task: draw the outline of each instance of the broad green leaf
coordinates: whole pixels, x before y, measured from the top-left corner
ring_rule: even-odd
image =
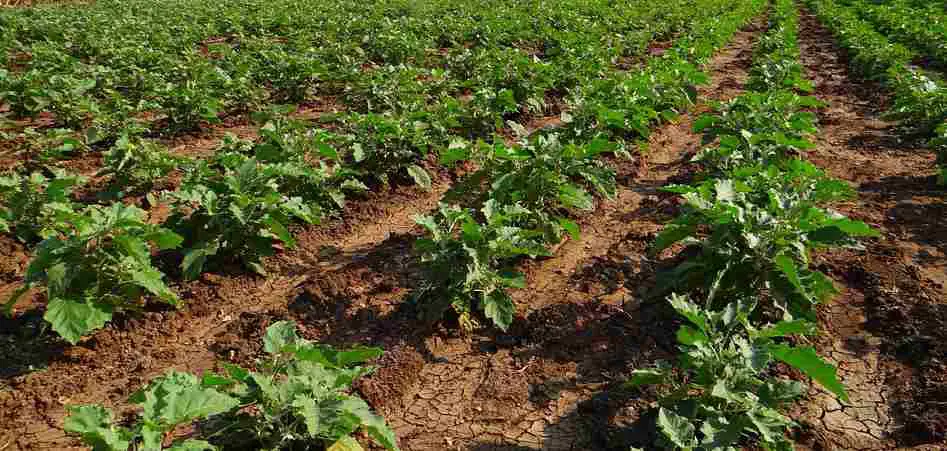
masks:
[[[308,433],[310,437],[318,437],[326,432],[322,427],[323,420],[320,409],[318,407],[315,400],[311,397],[306,395],[302,395],[296,397],[292,405],[296,413],[301,416],[306,427]]]
[[[580,229],[577,223],[569,219],[565,218],[558,218],[558,222],[560,226],[566,231],[573,240],[580,240]]]
[[[330,446],[328,447],[326,451],[363,451],[364,449],[355,439],[349,436],[344,436],[340,438]]]
[[[773,357],[801,371],[821,384],[844,401],[848,401],[848,396],[844,387],[837,377],[837,369],[820,358],[813,347],[793,347],[783,344],[771,346],[770,351]]]
[[[558,198],[560,202],[567,207],[576,208],[584,210],[590,210],[594,208],[594,201],[592,196],[585,190],[573,184],[566,184],[559,187]]]
[[[150,250],[146,241],[139,237],[123,234],[113,238],[113,240],[120,248],[124,250],[126,254],[132,257],[139,262],[150,262]]]
[[[739,444],[744,426],[739,420],[732,422],[728,422],[728,418],[724,416],[711,417],[702,423],[699,431],[704,435],[701,444],[709,449],[725,451],[736,450],[735,445]]]
[[[112,317],[112,307],[108,305],[82,302],[61,298],[55,298],[49,301],[44,318],[58,334],[72,344],[76,344],[85,335],[92,331],[103,327]]]
[[[295,322],[289,321],[278,321],[267,328],[263,339],[264,351],[270,354],[276,354],[284,352],[299,343],[300,337],[297,335]]]
[[[704,333],[687,325],[684,325],[679,328],[676,335],[678,342],[684,345],[691,346],[708,341],[708,339]]]
[[[655,255],[674,244],[686,238],[691,236],[696,232],[693,226],[685,224],[676,224],[672,223],[665,226],[655,239],[649,252],[651,255]]]
[[[799,294],[803,295],[806,298],[814,301],[805,288],[799,274],[796,262],[791,257],[784,254],[780,254],[773,258],[773,262]]]
[[[747,417],[754,426],[766,443],[776,443],[785,440],[785,434],[790,424],[790,420],[772,409],[762,407],[758,407],[747,412]]]
[[[173,305],[177,304],[179,300],[178,296],[164,283],[162,279],[164,275],[156,269],[149,266],[144,266],[130,272],[132,279],[138,286],[145,288],[148,292]]]
[[[512,323],[515,307],[510,297],[501,289],[497,289],[492,291],[482,298],[483,305],[482,308],[486,317],[494,322],[494,324],[502,330],[507,330]]]
[[[826,302],[839,293],[833,282],[824,274],[818,271],[813,271],[808,275],[807,282],[807,286],[808,290],[817,301],[821,303]]]
[[[669,380],[670,376],[667,371],[659,369],[652,368],[650,369],[644,369],[634,370],[631,377],[627,383],[627,385],[634,387],[645,385],[649,385],[665,383]]]
[[[383,349],[376,347],[370,347],[360,346],[344,350],[336,351],[334,357],[334,365],[341,367],[347,367],[356,364],[360,364],[379,357],[383,355]]]
[[[156,247],[161,250],[176,249],[183,243],[184,238],[176,233],[165,229],[158,229],[158,230],[148,233],[142,236],[142,239],[155,243]]]
[[[373,413],[365,401],[359,398],[351,397],[345,397],[341,404],[341,410],[358,418],[368,434],[373,440],[387,449],[398,451],[397,440],[393,431],[388,427],[383,418]]]
[[[356,142],[352,147],[352,155],[355,162],[358,163],[364,161],[367,157],[367,156],[361,144]]]
[[[206,441],[200,440],[189,439],[181,442],[175,442],[165,451],[216,451],[217,447]]]
[[[293,236],[285,226],[276,218],[272,216],[266,216],[262,221],[267,227],[267,229],[289,248],[295,247],[296,242]]]
[[[519,272],[511,271],[501,271],[498,275],[502,282],[502,285],[509,288],[521,288],[521,289],[526,287],[526,280],[524,274]]]
[[[174,391],[158,394],[157,412],[152,412],[154,418],[160,418],[165,425],[172,426],[183,424],[195,419],[228,411],[236,407],[240,404],[239,400],[231,397],[212,388],[202,388],[198,384],[179,391]]]
[[[813,241],[820,243],[834,243],[849,237],[879,237],[880,233],[863,222],[846,219],[835,219],[820,228],[808,233],[808,238]]]
[[[66,295],[69,291],[70,277],[69,266],[66,262],[62,262],[53,265],[48,268],[46,272],[46,283],[48,292],[50,297],[60,297]]]
[[[206,243],[201,247],[190,249],[185,255],[181,264],[182,271],[186,279],[190,280],[194,280],[202,273],[204,265],[208,257],[216,255],[219,245],[216,241],[211,243]]]
[[[686,449],[694,447],[696,443],[696,438],[695,427],[688,419],[662,407],[659,410],[657,422],[658,427],[665,437],[675,446]]]
[[[817,333],[817,325],[809,320],[801,319],[790,321],[782,321],[775,324],[768,325],[756,333],[756,336],[770,338],[777,337],[781,337],[793,335],[813,335]]]
[[[687,319],[693,324],[697,326],[700,331],[706,332],[708,329],[707,317],[705,312],[696,304],[690,301],[687,296],[672,294],[668,300],[669,302],[676,311]]]
[[[131,444],[126,430],[112,426],[112,414],[103,407],[96,405],[84,405],[82,406],[66,406],[68,415],[64,421],[64,428],[66,432],[80,435],[84,443],[91,446],[96,451],[126,451]]]
[[[410,176],[411,176],[415,183],[425,189],[430,189],[432,185],[432,181],[430,176],[426,170],[421,167],[413,164],[406,167],[407,171]]]
[[[160,428],[162,425],[153,423],[146,423],[142,428],[140,432],[142,440],[141,450],[146,451],[162,451],[162,444],[164,433]]]

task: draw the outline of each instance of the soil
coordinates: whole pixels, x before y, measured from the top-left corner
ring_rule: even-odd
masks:
[[[858,190],[858,200],[836,206],[845,215],[867,222],[882,233],[882,238],[866,242],[863,250],[840,250],[819,254],[816,264],[834,279],[842,294],[820,310],[823,333],[815,344],[819,352],[839,367],[839,375],[850,393],[850,403],[841,403],[820,389],[813,389],[810,404],[802,407],[798,418],[812,427],[809,443],[815,449],[889,449],[919,445],[919,449],[944,449],[947,444],[947,336],[943,327],[947,312],[947,191],[935,185],[934,154],[917,144],[900,139],[895,125],[879,118],[888,102],[881,87],[854,79],[848,70],[847,57],[827,30],[808,11],[803,13],[799,35],[802,60],[808,77],[815,82],[815,95],[830,105],[819,111],[820,131],[816,139],[817,146],[807,158],[834,176],[847,181]]]
[[[250,365],[261,355],[261,334],[274,320],[295,319],[306,337],[337,345],[359,343],[385,347],[376,372],[358,382],[358,391],[391,423],[403,450],[607,450],[649,445],[655,437],[647,419],[653,399],[648,392],[631,392],[621,387],[631,371],[674,356],[676,320],[664,303],[646,299],[656,272],[672,262],[646,256],[657,232],[677,213],[678,199],[657,189],[669,183],[686,181],[695,170],[687,161],[701,148],[701,137],[691,131],[694,118],[709,107],[700,105],[673,123],[662,126],[650,137],[648,150],[631,160],[611,160],[620,177],[617,197],[602,201],[594,213],[580,217],[581,238],[564,242],[553,257],[523,264],[528,286],[513,293],[518,315],[507,333],[485,328],[463,336],[454,328],[420,323],[409,299],[421,276],[411,246],[420,233],[412,217],[431,212],[459,174],[438,172],[432,191],[394,185],[352,203],[343,218],[298,231],[298,246],[266,261],[270,279],[217,272],[175,287],[186,301],[186,310],[122,317],[75,347],[64,346],[43,329],[39,302],[26,303],[12,320],[0,321],[0,436],[0,450],[75,449],[79,444],[61,430],[65,404],[100,402],[127,415],[133,410],[126,400],[145,381],[170,369],[194,372],[217,369],[225,362]],[[806,13],[800,38],[805,67],[816,84],[816,95],[831,104],[819,112],[822,130],[809,159],[856,186],[860,198],[837,208],[880,229],[884,236],[861,249],[826,252],[815,257],[819,268],[834,278],[842,294],[820,312],[824,333],[814,345],[838,365],[853,401],[843,406],[818,390],[793,413],[802,426],[798,442],[809,449],[888,449],[903,446],[942,450],[947,412],[944,284],[947,247],[943,190],[933,185],[933,158],[927,151],[898,142],[890,125],[877,119],[885,100],[865,94],[881,91],[848,76],[845,58],[829,35]],[[742,93],[760,23],[743,30],[705,67],[712,81],[699,90],[701,99],[725,100]],[[23,276],[24,247],[0,239],[0,252],[10,260],[0,266],[3,284],[14,284]],[[178,144],[183,153],[200,154],[222,131]]]

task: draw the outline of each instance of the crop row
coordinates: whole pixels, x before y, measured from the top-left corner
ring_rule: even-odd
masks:
[[[8,59],[7,70],[0,70],[0,101],[9,105],[15,118],[51,114],[58,126],[80,131],[72,137],[88,145],[111,142],[123,135],[172,132],[218,121],[224,113],[260,110],[273,103],[297,103],[318,98],[334,98],[354,114],[389,114],[397,121],[435,131],[451,130],[467,138],[489,138],[512,114],[558,114],[556,98],[576,87],[640,59],[649,42],[691,29],[696,11],[724,12],[729,6],[712,0],[675,0],[661,7],[645,2],[579,2],[563,0],[537,10],[530,5],[496,1],[488,4],[437,0],[422,2],[392,1],[366,3],[348,0],[293,2],[241,1],[222,6],[187,0],[171,3],[142,0],[134,2],[100,2],[88,8],[46,8],[0,13],[0,49]]]
[[[775,367],[778,361],[813,379],[844,401],[848,397],[836,374],[836,368],[822,360],[812,347],[798,344],[817,332],[816,305],[829,301],[836,291],[829,277],[810,267],[810,252],[820,248],[856,244],[854,237],[878,235],[864,223],[848,219],[826,207],[831,202],[854,197],[854,191],[845,183],[832,178],[801,157],[813,146],[806,136],[817,132],[814,114],[806,110],[822,106],[820,100],[804,95],[812,86],[804,79],[797,46],[798,14],[793,0],[775,0],[767,29],[756,46],[747,92],[719,106],[716,114],[701,116],[694,125],[713,144],[694,157],[704,169],[690,185],[671,185],[664,190],[683,196],[683,212],[658,235],[651,251],[656,255],[679,243],[688,258],[658,280],[658,294],[670,294],[669,303],[684,320],[676,335],[681,353],[676,362],[663,362],[653,368],[635,370],[630,386],[657,385],[660,395],[657,412],[658,446],[679,449],[734,449],[746,446],[785,450],[793,449],[787,433],[794,423],[784,414],[787,405],[807,392],[803,383],[781,376]]]
[[[30,287],[44,287],[48,303],[45,316],[55,331],[72,343],[103,325],[118,311],[139,311],[147,298],[177,306],[181,301],[165,281],[166,276],[194,279],[207,269],[235,263],[264,274],[263,257],[274,254],[274,244],[292,247],[294,223],[314,223],[326,215],[338,214],[350,196],[393,177],[407,178],[428,187],[432,180],[420,163],[432,147],[445,165],[469,159],[479,169],[446,198],[438,216],[418,219],[430,235],[418,241],[418,249],[431,273],[427,283],[416,291],[423,311],[439,316],[453,306],[465,326],[474,324],[477,310],[503,329],[511,323],[515,307],[504,289],[522,284],[522,279],[509,271],[523,256],[547,255],[550,245],[580,232],[568,212],[593,208],[594,192],[607,198],[615,189],[614,173],[596,158],[604,152],[625,153],[625,139],[642,139],[655,123],[671,118],[694,101],[694,86],[706,80],[697,67],[763,6],[763,0],[734,3],[705,0],[690,3],[722,14],[702,17],[661,56],[649,60],[642,70],[601,70],[573,88],[556,130],[532,134],[516,122],[508,123],[520,141],[512,146],[495,137],[472,140],[404,115],[371,113],[344,115],[324,130],[290,118],[290,109],[274,108],[253,115],[260,126],[260,139],[252,141],[228,137],[212,158],[194,159],[175,156],[134,130],[121,129],[107,148],[100,174],[111,179],[106,201],[144,192],[149,206],[168,205],[171,214],[162,224],[154,224],[145,211],[118,201],[107,206],[76,204],[71,193],[84,180],[47,166],[83,143],[67,136],[56,146],[34,144],[38,151],[25,167],[34,171],[0,178],[0,225],[36,249],[22,288],[7,304],[8,311]],[[251,433],[261,446],[274,447],[316,436],[337,449],[358,449],[350,434],[362,426],[381,445],[394,448],[393,436],[361,400],[345,394],[353,379],[368,370],[357,365],[378,354],[373,350],[338,351],[301,340],[286,322],[268,330],[264,345],[271,358],[258,373],[229,366],[226,375],[193,376],[176,372],[155,380],[130,401],[145,407],[139,422],[130,429],[112,424],[111,413],[98,406],[73,407],[65,428],[95,447],[121,450],[138,443],[145,449],[157,449],[174,426],[210,416],[226,423],[216,433]],[[154,183],[179,170],[184,176],[177,190],[153,194]],[[178,440],[175,449],[209,449],[207,441]],[[431,145],[430,130],[443,132],[441,145]],[[247,405],[261,414],[245,419]]]
[[[615,193],[615,174],[598,158],[601,154],[620,150],[614,143],[599,137],[583,143],[579,140],[561,141],[561,136],[575,137],[574,122],[582,120],[573,116],[565,119],[563,128],[556,132],[520,137],[520,144],[511,147],[481,143],[466,149],[458,149],[450,158],[473,159],[479,168],[453,190],[446,194],[438,215],[417,219],[429,235],[416,243],[429,277],[416,294],[424,315],[435,321],[451,308],[456,313],[462,326],[471,327],[476,323],[473,313],[480,311],[499,328],[506,329],[513,320],[515,307],[506,289],[524,286],[523,277],[513,269],[520,259],[550,255],[549,247],[562,241],[567,234],[577,239],[580,229],[569,217],[570,210],[594,210],[594,199],[590,191],[608,199]],[[599,114],[597,121],[625,123],[632,121],[642,137],[647,136],[652,125],[675,116],[694,101],[693,86],[706,80],[695,64],[704,61],[744,23],[759,11],[761,1],[740,3],[729,15],[706,19],[694,32],[681,38],[663,56],[652,59],[641,72],[616,74],[588,92],[608,104],[608,110]],[[460,206],[454,203],[459,198],[469,200]],[[481,192],[470,187],[485,186]]]
[[[112,185],[107,193],[119,198],[130,193],[147,193],[148,204],[169,203],[171,214],[161,227],[147,222],[145,211],[118,202],[107,206],[74,204],[69,191],[82,180],[59,171],[38,170],[29,174],[5,176],[0,183],[0,225],[28,244],[39,243],[26,275],[25,287],[6,304],[9,311],[21,293],[33,286],[45,286],[49,303],[46,318],[60,335],[74,343],[85,334],[104,325],[116,310],[138,310],[146,293],[175,306],[179,298],[163,282],[164,276],[151,262],[152,249],[163,252],[182,247],[179,269],[181,277],[193,280],[208,266],[235,262],[261,274],[265,272],[260,259],[274,253],[274,241],[290,248],[295,242],[289,230],[294,222],[314,223],[324,216],[338,213],[348,196],[368,189],[367,183],[388,182],[391,177],[409,178],[427,188],[432,180],[420,163],[428,148],[417,141],[420,131],[387,116],[370,114],[341,120],[333,131],[313,127],[285,117],[290,111],[283,108],[253,115],[262,125],[257,142],[228,137],[215,155],[205,160],[175,157],[149,140],[122,134],[104,156],[100,174],[110,176]],[[440,156],[443,163],[472,158],[483,167],[476,175],[495,177],[491,193],[479,193],[481,202],[491,197],[505,209],[517,207],[536,210],[526,216],[508,220],[545,229],[544,241],[560,239],[563,230],[576,229],[567,219],[550,222],[552,217],[568,208],[591,209],[593,199],[579,184],[567,183],[571,177],[580,177],[606,195],[615,187],[612,173],[591,159],[602,152],[623,150],[621,146],[604,138],[617,130],[644,136],[652,122],[675,115],[675,109],[692,102],[692,86],[703,79],[691,61],[706,58],[732,31],[749,9],[745,4],[726,16],[729,20],[706,19],[697,32],[681,37],[673,49],[640,72],[615,71],[580,89],[582,98],[596,100],[574,103],[574,113],[564,113],[560,134],[539,137],[521,147],[466,141],[455,137]],[[177,190],[157,196],[149,192],[155,182],[178,168],[184,176]],[[529,182],[533,176],[549,178],[539,185]],[[583,135],[590,127],[603,132]],[[520,171],[518,178],[502,174]]]
[[[901,44],[892,42],[869,23],[859,17],[858,11],[867,8],[865,13],[885,23],[885,29],[892,30],[897,27],[900,31],[894,34],[926,51],[928,45],[920,46],[927,35],[919,32],[918,26],[933,32],[936,28],[927,23],[922,24],[912,17],[914,9],[902,8],[885,10],[886,14],[882,20],[879,11],[861,1],[851,1],[852,7],[833,0],[807,0],[807,4],[815,11],[819,18],[832,32],[852,55],[851,64],[856,72],[862,77],[883,82],[893,94],[893,104],[887,116],[901,121],[918,136],[928,140],[929,146],[938,153],[938,161],[941,165],[939,178],[941,183],[947,183],[947,86],[938,75],[917,67],[912,63],[919,57],[915,51]],[[944,41],[942,37],[935,41],[930,41],[930,45],[938,45]],[[932,53],[933,58],[940,53]]]

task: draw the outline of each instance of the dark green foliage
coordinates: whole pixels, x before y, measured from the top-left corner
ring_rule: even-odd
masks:
[[[181,242],[181,237],[168,230],[146,222],[145,211],[116,202],[110,207],[89,206],[80,211],[64,214],[54,234],[41,242],[27,269],[24,288],[16,293],[7,306],[8,311],[27,288],[36,285],[45,286],[48,301],[45,318],[59,335],[74,345],[84,335],[103,326],[110,319],[115,311],[140,309],[142,297],[147,295],[158,301],[174,305],[178,305],[179,297],[164,284],[162,273],[151,265],[152,247],[160,250],[177,248]]]
[[[294,323],[281,320],[268,328],[263,342],[267,357],[256,371],[225,364],[226,374],[205,373],[203,377],[172,371],[155,379],[130,397],[129,401],[142,407],[138,420],[129,427],[115,424],[111,412],[98,405],[69,406],[65,426],[66,431],[80,436],[84,443],[102,451],[124,451],[128,449],[188,451],[227,449],[300,449],[359,450],[363,449],[351,435],[363,429],[374,442],[389,450],[397,450],[396,438],[383,419],[373,413],[365,401],[351,393],[351,386],[356,379],[372,371],[361,364],[382,354],[380,349],[362,347],[340,350],[310,342],[297,336]],[[196,421],[203,423],[192,436],[184,438],[169,435],[176,428]]]

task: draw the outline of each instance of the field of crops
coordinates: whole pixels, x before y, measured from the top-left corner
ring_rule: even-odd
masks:
[[[0,7],[0,266],[0,450],[508,450],[832,450],[947,450],[947,4],[916,0],[318,0],[241,0],[221,4],[197,0],[103,0]]]

